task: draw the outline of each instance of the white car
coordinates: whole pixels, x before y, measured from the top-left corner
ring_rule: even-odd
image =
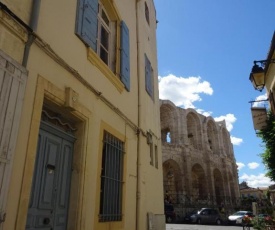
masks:
[[[243,217],[240,217],[236,219],[236,223],[234,224],[238,225],[241,225],[243,221]]]
[[[231,224],[242,224],[243,217],[246,215],[251,216],[253,216],[253,213],[250,211],[239,211],[233,214],[228,217],[228,223]]]

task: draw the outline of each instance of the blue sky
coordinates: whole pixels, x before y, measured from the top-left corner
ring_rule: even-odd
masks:
[[[246,181],[250,187],[263,187],[274,183],[264,176],[265,169],[259,154],[263,152],[262,142],[256,135],[253,126],[249,101],[259,98],[266,98],[265,91],[261,92],[255,90],[248,79],[254,60],[261,60],[266,59],[275,27],[275,0],[175,0],[171,1],[163,0],[154,0],[156,9],[158,22],[157,29],[158,64],[159,86],[160,99],[169,99],[177,105],[184,108],[191,107],[205,115],[209,115],[218,120],[225,119],[227,127],[230,132],[236,160],[239,167],[239,182]]]

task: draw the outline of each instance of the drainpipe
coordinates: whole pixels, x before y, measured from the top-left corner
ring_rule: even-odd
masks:
[[[141,143],[140,138],[142,134],[138,131],[137,138],[137,170],[136,191],[136,230],[140,230],[140,213],[141,193],[140,189],[141,185],[141,170],[140,147]],[[136,39],[137,45],[136,43],[137,53],[137,71],[138,91],[138,126],[140,129],[141,119],[141,113],[140,109],[141,107],[140,100],[141,102],[140,95],[140,59],[139,61],[140,56],[139,43],[140,43],[139,38],[139,25],[138,6],[140,0],[136,0]]]
[[[31,33],[29,30],[29,34],[28,39],[25,46],[23,58],[22,64],[25,68],[27,65],[27,64],[29,56],[30,48],[32,44],[35,39],[35,37],[33,31],[36,31],[37,29],[38,20],[40,8],[41,0],[33,0],[32,7],[30,22],[30,25],[29,25],[32,30]]]

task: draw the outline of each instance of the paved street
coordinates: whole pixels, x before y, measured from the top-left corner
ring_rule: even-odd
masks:
[[[207,225],[197,225],[179,224],[166,224],[166,230],[242,230],[244,229],[240,226],[225,226]],[[251,230],[253,230],[252,226],[250,229]]]

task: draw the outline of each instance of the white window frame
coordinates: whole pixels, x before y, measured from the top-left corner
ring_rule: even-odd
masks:
[[[108,66],[109,66],[110,60],[110,55],[111,35],[111,31],[109,27],[111,21],[110,20],[108,16],[107,12],[104,8],[102,4],[99,1],[98,12],[98,24],[97,41],[97,53],[103,62]],[[101,32],[103,27],[108,34],[108,48],[104,47],[101,41]],[[101,47],[107,54],[107,64],[101,57]],[[109,22],[109,24],[108,26],[102,17],[102,15],[103,11],[106,16]]]
[[[107,10],[106,10],[101,2],[99,2],[98,9],[98,20],[97,39],[97,53],[100,59],[114,72],[115,72],[116,68],[115,48],[116,42],[116,23],[112,21],[108,15]],[[103,28],[108,34],[108,46],[107,50],[102,44],[101,39],[101,32]],[[107,64],[101,57],[101,47],[107,54]],[[109,25],[106,23],[102,17],[102,16],[103,11],[106,16],[108,20],[109,24]]]

